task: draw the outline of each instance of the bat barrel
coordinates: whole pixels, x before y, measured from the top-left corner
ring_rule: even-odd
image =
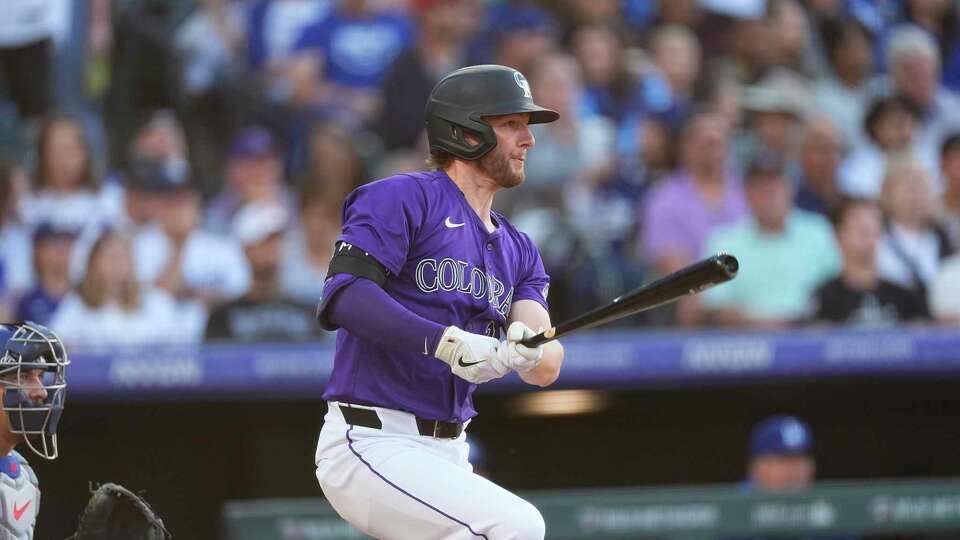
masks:
[[[611,302],[560,324],[543,333],[522,341],[525,346],[535,346],[548,342],[572,331],[593,327],[675,301],[684,296],[698,293],[710,287],[733,279],[739,271],[739,262],[732,254],[720,253],[677,271],[618,297]]]

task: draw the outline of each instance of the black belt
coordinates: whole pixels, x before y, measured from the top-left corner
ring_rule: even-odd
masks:
[[[454,439],[460,436],[463,430],[463,423],[431,420],[416,417],[416,423],[420,435],[446,439]],[[382,422],[375,410],[351,407],[347,405],[340,405],[339,408],[347,424],[376,429],[382,429]]]

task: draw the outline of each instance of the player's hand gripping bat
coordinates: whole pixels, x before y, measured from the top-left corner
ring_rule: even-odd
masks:
[[[677,300],[684,296],[701,292],[709,287],[729,281],[735,277],[739,268],[739,263],[733,255],[720,253],[670,274],[618,297],[611,302],[553,327],[521,342],[524,346],[535,347],[558,338],[574,331],[594,327],[657,307]]]

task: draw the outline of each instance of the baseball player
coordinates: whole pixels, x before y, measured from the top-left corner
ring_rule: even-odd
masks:
[[[534,103],[528,81],[516,70],[495,64],[463,68],[444,77],[431,91],[425,115],[432,171],[396,175],[358,188],[344,202],[343,225],[317,312],[322,325],[338,331],[334,368],[324,394],[329,406],[316,452],[317,476],[326,498],[344,519],[373,537],[389,539],[543,539],[546,530],[542,516],[531,504],[471,471],[464,429],[476,414],[471,397],[478,385],[516,371],[525,382],[546,387],[558,378],[564,348],[556,341],[532,349],[518,342],[551,325],[546,301],[549,282],[535,244],[490,208],[496,191],[522,184],[525,158],[535,142],[528,125],[554,121],[559,115]]]
[[[0,383],[3,387],[2,406],[0,414],[0,540],[20,540],[33,538],[40,501],[40,492],[37,477],[22,455],[13,449],[23,442],[36,454],[47,459],[55,459],[58,454],[56,430],[63,409],[66,385],[65,368],[69,363],[63,343],[53,332],[44,326],[28,322],[0,325],[0,339],[5,345],[0,362]]]

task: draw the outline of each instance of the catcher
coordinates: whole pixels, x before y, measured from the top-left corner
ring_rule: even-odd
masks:
[[[63,343],[51,330],[38,324],[28,322],[12,324],[0,324],[0,342],[3,346],[0,362],[0,381],[3,391],[0,413],[0,540],[32,539],[40,502],[40,493],[37,477],[23,456],[13,449],[23,442],[36,454],[46,459],[54,459],[58,456],[56,431],[63,409],[66,385],[65,368],[69,363]]]

